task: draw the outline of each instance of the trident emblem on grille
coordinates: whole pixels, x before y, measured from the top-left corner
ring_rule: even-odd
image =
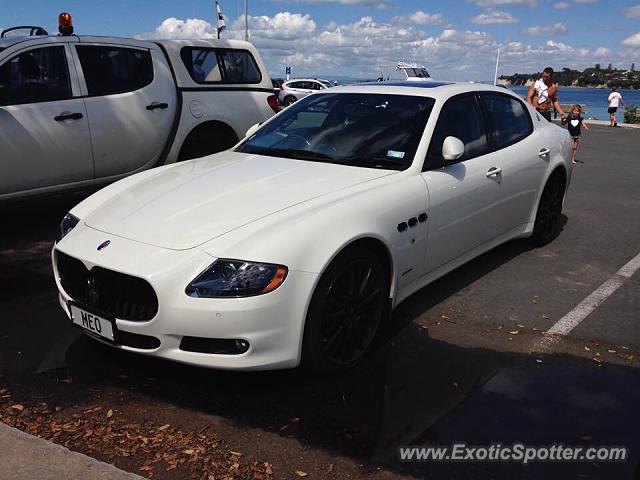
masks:
[[[111,240],[107,240],[98,245],[97,250],[98,251],[100,251],[107,247],[111,242],[109,241]]]

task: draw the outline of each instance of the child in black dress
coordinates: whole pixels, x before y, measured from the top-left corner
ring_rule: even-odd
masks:
[[[582,110],[581,106],[577,104],[572,106],[571,113],[563,120],[563,124],[566,121],[569,134],[571,135],[572,141],[572,163],[577,163],[576,157],[581,131],[581,126],[588,130],[587,125],[583,123],[583,117],[581,116]]]

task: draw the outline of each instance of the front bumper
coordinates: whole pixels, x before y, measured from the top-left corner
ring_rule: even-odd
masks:
[[[318,275],[306,272],[290,271],[284,283],[273,292],[255,297],[211,299],[189,297],[185,292],[186,285],[213,262],[215,258],[198,249],[182,250],[169,250],[109,235],[80,224],[54,247],[52,253],[53,267],[61,306],[70,318],[69,302],[74,300],[62,288],[56,263],[56,251],[81,260],[88,269],[96,266],[142,278],[152,286],[158,298],[158,312],[150,321],[114,320],[118,331],[153,337],[161,342],[157,348],[145,349],[115,344],[117,348],[199,366],[241,370],[290,368],[299,365],[304,322],[307,309]],[[181,350],[180,344],[184,336],[189,337],[221,339],[240,339],[249,342],[249,349],[243,354],[213,354]],[[108,247],[98,252],[96,247],[106,240],[112,241]]]

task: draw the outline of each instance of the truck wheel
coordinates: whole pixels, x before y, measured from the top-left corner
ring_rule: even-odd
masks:
[[[191,131],[185,140],[181,148],[177,161],[183,161],[208,155],[222,151],[232,147],[240,140],[234,130],[228,125],[221,122],[206,122],[199,125]]]

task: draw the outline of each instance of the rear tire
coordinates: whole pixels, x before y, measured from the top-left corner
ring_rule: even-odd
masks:
[[[387,312],[389,293],[389,279],[382,262],[371,250],[363,247],[352,247],[338,255],[323,274],[313,294],[306,320],[302,351],[302,366],[311,370],[324,373],[340,371],[353,367],[363,358],[371,346],[380,325]]]
[[[530,242],[537,247],[545,246],[557,237],[560,231],[562,207],[565,190],[565,182],[562,174],[556,171],[549,178],[544,188],[538,205],[533,233],[530,238]]]
[[[198,125],[195,129],[191,131],[185,140],[181,148],[177,161],[179,162],[212,154],[228,149],[235,145],[239,140],[234,130],[229,126],[224,123],[212,121]]]

